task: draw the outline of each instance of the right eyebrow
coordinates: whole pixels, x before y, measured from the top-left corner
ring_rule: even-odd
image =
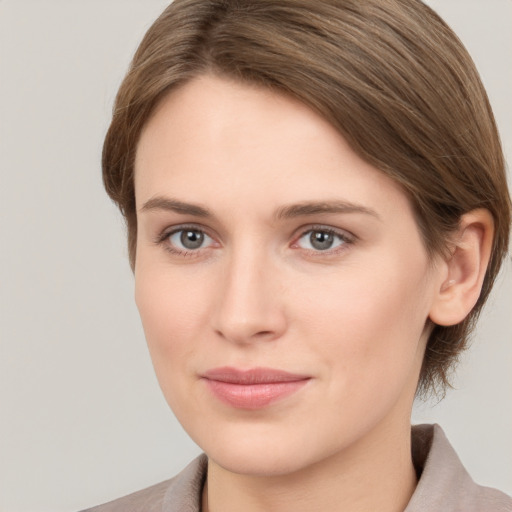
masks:
[[[204,218],[213,217],[212,213],[206,208],[197,204],[183,202],[168,197],[156,196],[145,202],[139,210],[140,212],[144,212],[154,210],[158,210],[171,211],[176,213],[195,216]]]

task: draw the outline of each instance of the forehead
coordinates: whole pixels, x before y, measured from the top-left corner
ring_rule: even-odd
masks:
[[[136,170],[143,168],[149,155],[153,160],[157,155],[173,161],[186,157],[190,164],[202,164],[202,159],[225,155],[231,158],[237,155],[246,155],[245,161],[257,155],[258,161],[271,158],[275,161],[292,147],[295,152],[300,151],[299,141],[306,140],[311,144],[320,139],[326,140],[328,134],[340,139],[331,126],[308,107],[295,99],[256,86],[208,75],[198,77],[174,90],[161,101],[142,132],[137,150]],[[189,152],[190,147],[203,148],[207,153]],[[271,153],[262,149],[274,149]],[[247,166],[241,164],[240,171]]]
[[[242,205],[258,204],[277,207],[282,204],[300,201],[334,199],[363,202],[370,205],[380,201],[386,209],[409,209],[408,201],[399,186],[382,173],[360,158],[337,131],[324,119],[306,105],[290,97],[265,89],[211,76],[202,76],[173,91],[163,99],[142,132],[136,156],[135,181],[137,206],[157,195],[167,194],[194,202],[216,202],[219,207],[232,205],[235,199]]]

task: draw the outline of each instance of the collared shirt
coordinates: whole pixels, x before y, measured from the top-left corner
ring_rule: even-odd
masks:
[[[512,498],[495,489],[479,486],[471,479],[439,425],[420,425],[412,428],[412,453],[414,465],[420,477],[414,493],[404,512],[512,512]],[[82,512],[200,512],[202,491],[206,477],[207,467],[207,457],[203,454],[190,463],[181,473],[169,480],[98,507],[95,507]]]

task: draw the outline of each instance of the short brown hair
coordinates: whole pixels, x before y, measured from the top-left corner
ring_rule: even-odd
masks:
[[[485,208],[493,214],[495,229],[492,255],[478,302],[469,316],[460,324],[448,327],[434,326],[428,342],[419,384],[419,392],[443,391],[449,383],[448,374],[461,351],[466,347],[469,334],[490,291],[508,247],[510,227],[510,198],[507,187],[504,158],[491,107],[475,66],[459,39],[435,12],[418,0],[175,0],[151,26],[140,45],[117,95],[112,121],[105,140],[103,154],[103,176],[106,189],[127,220],[130,264],[135,265],[137,225],[134,188],[134,160],[140,133],[157,104],[169,91],[199,75],[209,73],[263,86],[293,96],[314,109],[337,129],[361,157],[400,184],[412,203],[425,244],[430,256],[444,251],[450,234],[455,230],[462,215],[476,208]]]

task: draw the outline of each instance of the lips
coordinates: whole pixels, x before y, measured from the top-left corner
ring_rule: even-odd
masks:
[[[300,390],[310,380],[309,376],[295,374],[279,370],[267,368],[257,368],[244,370],[228,367],[214,368],[202,374],[202,378],[212,394],[223,403],[237,408],[254,410],[268,406],[289,396]]]

